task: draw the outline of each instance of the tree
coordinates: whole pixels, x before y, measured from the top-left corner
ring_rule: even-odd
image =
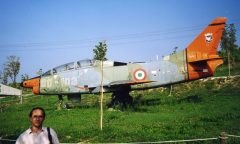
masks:
[[[41,68],[40,67],[39,71],[36,72],[37,75],[40,76],[44,73],[43,72]]]
[[[9,72],[6,68],[4,63],[3,68],[3,69],[4,70],[0,71],[0,82],[3,84],[7,85],[8,83]]]
[[[100,90],[101,88],[100,93],[101,91],[100,100],[100,129],[102,130],[103,113],[103,61],[107,60],[106,56],[105,58],[107,50],[107,45],[105,41],[103,42],[99,42],[99,44],[95,46],[95,49],[93,49],[94,55],[94,59],[96,60],[100,60],[101,62],[101,75]]]
[[[21,78],[21,83],[25,82],[24,81],[29,79],[29,75],[25,74],[23,75],[22,73]],[[29,89],[22,87],[21,88],[22,90],[26,91],[30,90]]]
[[[2,71],[0,69],[0,83],[2,83],[3,75]]]
[[[2,83],[6,85],[8,84],[8,78],[9,72],[4,70],[3,74],[2,75]]]
[[[99,45],[96,45],[94,50],[93,48],[94,55],[94,59],[97,60],[104,61],[108,59],[104,56],[106,56],[107,49],[107,45],[105,41],[101,42],[99,42]]]
[[[239,55],[235,53],[237,53],[239,52],[238,47],[236,44],[236,30],[234,24],[229,24],[231,25],[226,25],[226,26],[223,32],[220,45],[221,45],[221,50],[220,54],[223,56],[225,64],[227,62],[228,62],[229,72],[229,76],[231,75],[230,73],[231,65],[234,65],[236,59],[239,59]]]
[[[19,57],[13,56],[9,56],[8,58],[7,56],[7,61],[4,65],[4,80],[7,81],[7,78],[10,77],[10,79],[11,79],[14,86],[16,86],[16,78],[19,72],[20,68],[20,61]]]
[[[172,53],[170,55],[176,54],[178,48],[179,47],[175,46]]]
[[[25,82],[24,81],[29,79],[29,75],[25,74],[23,75],[21,75],[21,82]]]

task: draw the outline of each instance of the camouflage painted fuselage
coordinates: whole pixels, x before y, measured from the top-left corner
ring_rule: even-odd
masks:
[[[122,63],[111,61],[104,61],[103,66],[103,84],[105,92],[110,92],[119,90],[123,86],[129,85],[130,90],[141,89],[146,89],[176,83],[187,80],[188,76],[187,71],[186,56],[186,52],[182,50],[182,52],[172,55],[165,57],[163,61],[157,61],[138,63]],[[55,68],[42,75],[40,81],[40,94],[58,94],[81,93],[94,93],[99,92],[99,88],[101,80],[101,62],[92,60],[85,60],[66,64]],[[84,63],[83,67],[80,63]],[[68,66],[71,65],[71,67]]]

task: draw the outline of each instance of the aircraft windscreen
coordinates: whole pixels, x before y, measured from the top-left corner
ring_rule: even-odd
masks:
[[[42,76],[46,76],[51,75],[51,70],[48,71],[43,74],[42,75]]]
[[[69,70],[74,69],[74,62],[70,62],[72,63],[68,63],[57,67],[53,68],[53,74],[56,73],[57,73]]]
[[[94,60],[87,59],[85,60],[83,60],[77,61],[77,68],[84,67],[92,66],[94,62],[92,61]]]

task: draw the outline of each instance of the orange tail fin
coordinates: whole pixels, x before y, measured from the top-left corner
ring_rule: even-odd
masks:
[[[217,54],[217,49],[222,36],[222,33],[224,29],[227,19],[223,17],[219,17],[212,21],[194,40],[187,48],[187,58],[188,66],[189,80],[198,79],[202,77],[212,76],[217,66],[223,63],[222,59]]]

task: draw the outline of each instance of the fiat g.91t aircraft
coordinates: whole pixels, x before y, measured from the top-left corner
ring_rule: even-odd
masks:
[[[217,54],[217,50],[227,18],[219,17],[212,21],[193,41],[186,49],[171,55],[164,57],[162,61],[138,62],[128,63],[113,61],[103,61],[103,88],[104,92],[112,92],[114,97],[129,99],[129,91],[135,90],[155,88],[176,83],[185,82],[207,77],[213,76],[216,67],[223,63],[222,58]],[[34,94],[51,95],[58,95],[61,100],[63,95],[66,95],[70,98],[74,98],[79,97],[80,99],[81,94],[90,93],[96,93],[100,92],[100,84],[101,76],[100,61],[87,59],[62,65],[54,68],[48,71],[42,75],[23,82],[23,87],[32,88]]]

